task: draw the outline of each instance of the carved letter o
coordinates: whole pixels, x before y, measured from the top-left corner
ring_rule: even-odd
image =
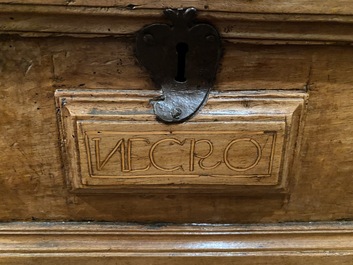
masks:
[[[224,152],[224,161],[228,168],[229,168],[235,171],[246,171],[256,166],[260,160],[262,155],[262,153],[261,148],[258,142],[250,138],[242,138],[240,139],[236,139],[231,141],[227,146]],[[228,159],[228,153],[230,148],[236,143],[241,142],[241,141],[245,141],[250,142],[256,147],[257,152],[257,156],[254,162],[250,165],[246,167],[239,168],[232,165],[231,164]]]

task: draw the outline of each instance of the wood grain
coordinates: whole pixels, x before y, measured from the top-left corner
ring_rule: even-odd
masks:
[[[302,47],[287,45],[273,46],[245,45],[227,45],[224,61],[232,62],[232,54],[239,54],[238,72],[225,74],[228,68],[223,68],[219,74],[218,89],[222,88],[222,83],[229,89],[236,89],[238,84],[257,90],[258,84],[267,89],[274,89],[281,83],[288,87],[295,87],[294,83],[310,84],[308,109],[303,137],[303,146],[299,161],[296,165],[297,171],[290,198],[242,198],[218,196],[166,195],[146,195],[79,197],[68,193],[61,162],[54,96],[55,88],[62,87],[98,89],[102,88],[123,89],[134,85],[137,90],[140,83],[149,84],[148,78],[138,66],[131,62],[133,56],[130,44],[124,39],[114,40],[110,39],[102,40],[63,38],[34,38],[2,37],[1,57],[2,61],[1,96],[2,100],[1,111],[1,193],[3,202],[0,206],[1,220],[29,220],[33,219],[56,220],[67,219],[83,220],[159,221],[182,222],[267,222],[302,220],[331,220],[352,217],[350,176],[352,171],[351,156],[353,139],[348,124],[352,119],[349,100],[352,96],[350,72],[352,68],[350,60],[352,52],[349,46],[316,46]],[[122,58],[123,66],[104,61],[113,56],[115,60]],[[120,69],[122,74],[114,74]],[[271,63],[279,60],[283,63]]]
[[[242,190],[259,193],[257,189],[252,190],[251,187],[261,186],[269,191],[285,191],[292,171],[293,155],[299,152],[294,145],[299,146],[300,127],[307,93],[274,92],[270,93],[211,93],[207,103],[199,113],[187,123],[172,125],[163,124],[157,121],[149,101],[159,95],[146,90],[116,91],[64,90],[58,89],[55,94],[61,131],[61,141],[63,148],[64,163],[67,167],[67,176],[74,190],[80,189],[84,192],[95,190],[102,192],[137,192],[140,187],[145,193],[147,188],[155,193],[161,190],[168,192],[209,192],[234,193],[234,187],[239,187],[237,194]]]
[[[218,11],[249,12],[268,13],[287,13],[296,14],[300,13],[319,14],[353,14],[353,5],[351,1],[347,0],[342,0],[334,1],[332,0],[326,1],[324,6],[321,1],[317,0],[313,1],[305,0],[282,0],[276,1],[272,0],[254,1],[240,0],[236,1],[208,0],[184,0],[176,2],[168,0],[158,1],[135,0],[134,2],[123,0],[107,0],[103,1],[97,0],[48,0],[44,3],[40,0],[1,0],[0,3],[23,4],[57,5],[68,6],[87,6],[110,7],[129,9],[136,9],[143,8],[143,9],[172,7],[174,8],[194,6],[199,9]]]
[[[178,264],[182,263],[189,264],[231,264],[242,262],[241,264],[334,264],[351,264],[353,253],[353,227],[352,223],[339,222],[341,223],[305,224],[258,225],[239,226],[235,225],[222,226],[200,225],[170,226],[172,225],[148,226],[120,224],[78,223],[10,223],[0,225],[0,264],[103,264],[167,264]]]
[[[282,27],[278,26],[269,31],[272,14],[257,14],[252,20],[260,19],[255,30],[267,32],[260,41],[242,43],[240,39],[224,38],[224,53],[215,89],[219,92],[234,91],[257,93],[265,91],[288,91],[307,92],[309,96],[299,158],[293,165],[295,169],[289,195],[242,196],[175,194],[143,194],[86,196],[71,194],[65,178],[56,115],[54,93],[56,89],[119,90],[153,90],[154,86],[147,74],[137,63],[133,51],[134,39],[132,35],[118,32],[124,28],[116,26],[114,36],[105,36],[106,25],[112,22],[101,16],[87,27],[98,32],[99,24],[92,25],[101,21],[102,38],[88,32],[75,36],[67,36],[68,26],[60,27],[53,33],[37,34],[45,29],[47,18],[49,26],[65,24],[65,15],[52,24],[52,6],[47,13],[36,10],[44,6],[30,6],[37,11],[27,17],[29,24],[36,32],[27,32],[25,18],[30,12],[29,8],[22,12],[11,12],[22,5],[11,5],[7,11],[1,11],[2,17],[10,21],[1,29],[0,64],[0,200],[0,221],[21,220],[87,220],[149,222],[192,222],[233,223],[336,220],[353,218],[353,187],[351,183],[352,171],[353,138],[351,124],[353,120],[352,104],[353,92],[352,62],[353,52],[349,39],[344,43],[334,40],[341,34],[346,37],[350,35],[350,18],[335,15],[334,9],[328,17],[317,16],[323,20],[323,29],[334,33],[330,45],[307,42],[302,38],[297,43],[302,25],[316,25],[314,30],[320,37],[319,21],[309,23],[315,16],[301,17],[302,22],[298,23],[296,34],[290,34],[281,42],[273,41],[272,33],[283,35]],[[126,16],[118,10],[115,19],[129,25],[127,32],[131,32],[142,23],[127,10]],[[343,3],[340,1],[328,1],[327,5],[303,6],[301,1],[297,1],[297,13],[312,7],[307,13],[314,13]],[[148,13],[157,14],[156,10],[141,10],[141,21],[152,21]],[[288,1],[273,5],[267,5],[259,10],[283,8]],[[287,14],[277,14],[274,23],[292,17]],[[11,14],[22,17],[19,24],[11,24]],[[224,19],[210,10],[203,17]],[[238,20],[248,21],[245,14],[235,15]],[[81,25],[76,23],[72,28],[85,28],[87,20]],[[345,9],[337,12],[349,12],[350,4],[346,2]],[[100,14],[113,11],[100,8]],[[243,33],[247,34],[248,28],[243,24]],[[84,8],[78,8],[75,12],[84,12]],[[260,3],[243,3],[248,6]],[[78,17],[69,20],[78,22]],[[36,18],[41,23],[33,24]]]
[[[24,36],[44,36],[71,35],[77,37],[117,37],[132,35],[145,25],[158,22],[169,23],[162,15],[162,9],[134,9],[109,7],[105,8],[97,7],[67,6],[25,5],[0,4],[0,30],[9,34],[14,34]],[[274,43],[319,44],[351,43],[353,39],[353,32],[352,28],[353,16],[349,15],[315,14],[300,13],[295,15],[286,13],[282,14],[244,13],[237,11],[227,10],[227,12],[207,11],[199,11],[198,19],[202,21],[209,21],[215,26],[223,37],[232,42],[261,43]]]

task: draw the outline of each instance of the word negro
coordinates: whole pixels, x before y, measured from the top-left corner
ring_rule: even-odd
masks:
[[[113,166],[122,173],[127,173],[142,172],[150,170],[168,172],[179,171],[186,172],[203,171],[212,170],[213,173],[217,168],[223,168],[228,171],[244,172],[256,167],[262,159],[264,146],[263,142],[250,137],[242,137],[236,138],[227,136],[229,137],[206,139],[202,139],[183,137],[169,137],[160,139],[156,137],[127,137],[115,138],[93,137],[89,139],[90,159],[95,161],[92,165],[93,170],[97,173],[107,170],[111,171]]]

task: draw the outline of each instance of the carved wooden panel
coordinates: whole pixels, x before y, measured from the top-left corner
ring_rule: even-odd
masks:
[[[257,190],[278,191],[285,191],[289,178],[294,157],[305,97],[305,93],[258,93],[254,94],[230,93],[212,94],[204,109],[189,121],[182,124],[167,125],[156,121],[149,100],[158,94],[153,92],[111,91],[63,91],[57,90],[56,95],[60,123],[64,162],[67,167],[67,176],[73,190],[90,191],[134,191],[148,188],[154,191],[173,190],[177,191],[202,192],[248,190],[252,187]]]

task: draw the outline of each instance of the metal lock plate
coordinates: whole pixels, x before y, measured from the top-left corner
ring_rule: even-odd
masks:
[[[136,55],[139,61],[147,70],[150,74],[152,79],[158,88],[162,89],[162,96],[157,99],[152,101],[154,112],[159,120],[168,123],[176,123],[185,121],[194,115],[203,106],[207,99],[208,94],[214,83],[221,55],[221,42],[219,34],[213,26],[203,23],[195,23],[196,12],[195,8],[173,10],[169,9],[164,11],[165,15],[173,24],[152,24],[143,28],[138,32],[136,42]]]

